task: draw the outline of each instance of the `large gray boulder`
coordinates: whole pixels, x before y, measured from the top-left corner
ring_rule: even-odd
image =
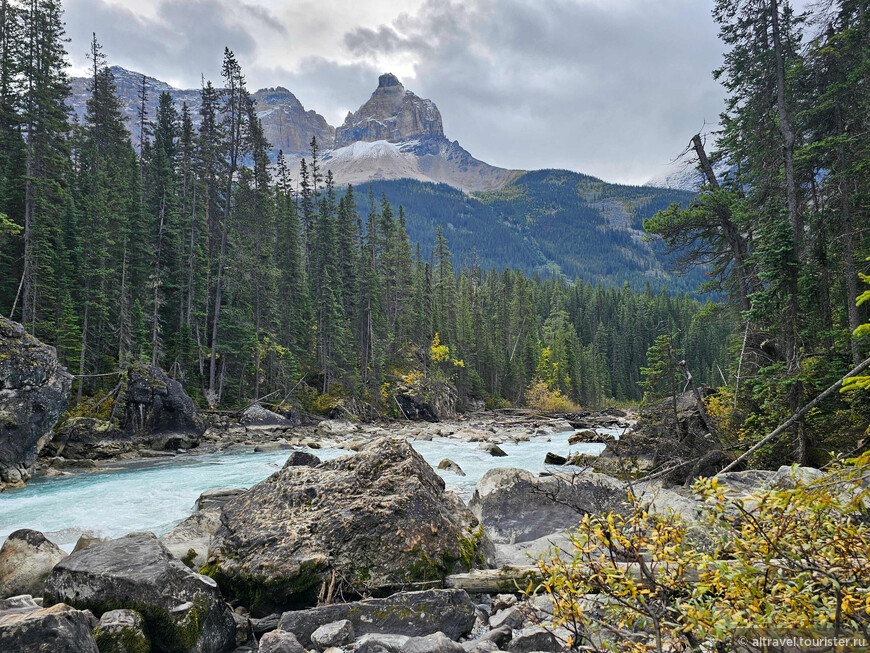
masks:
[[[144,623],[140,614],[131,610],[121,609],[107,612],[102,615],[94,634],[100,653],[141,653],[152,650],[144,630]]]
[[[68,406],[72,381],[71,375],[59,365],[55,349],[42,343],[27,333],[23,326],[0,316],[0,492],[6,487],[20,487],[32,476],[34,464],[40,451],[52,437],[52,431],[58,419]]]
[[[29,606],[6,609],[0,605],[0,651],[12,653],[99,653],[91,628],[90,620],[87,614],[62,603],[43,609],[31,601]]]
[[[326,461],[315,467],[288,466],[225,505],[221,517],[222,525],[215,534],[206,570],[228,594],[236,597],[258,617],[282,609],[313,605],[324,583],[336,581],[346,594],[382,593],[414,582],[438,580],[449,574],[483,564],[490,549],[473,516],[453,494],[445,491],[445,483],[404,439],[379,438],[366,446],[357,454]]]
[[[206,423],[198,413],[192,399],[186,395],[180,383],[168,377],[165,372],[156,366],[134,365],[128,370],[127,389],[124,399],[123,429],[130,435],[139,440],[147,441],[152,449],[190,448],[197,445],[206,428]]]
[[[110,422],[94,418],[76,417],[66,420],[58,430],[53,439],[45,448],[41,455],[59,456],[72,460],[88,459],[95,460],[113,459],[135,450],[137,444],[132,436]]]
[[[350,621],[357,636],[373,633],[421,637],[440,632],[455,640],[472,630],[476,618],[475,605],[464,590],[427,590],[416,592],[401,592],[384,599],[370,599],[349,603],[329,605],[298,611],[284,612],[278,625],[280,630],[293,632],[302,645],[308,647],[312,645],[311,636],[321,625],[343,620]]]
[[[45,581],[56,564],[68,555],[37,531],[22,528],[10,534],[0,549],[0,598],[29,594],[33,596],[42,596]]]
[[[134,610],[143,616],[145,632],[157,651],[201,653],[224,653],[235,648],[235,624],[231,612],[214,581],[192,571],[173,557],[152,533],[133,533],[117,539],[94,544],[69,556],[54,568],[45,586],[45,600],[47,604],[64,602],[81,609],[89,609],[98,615],[119,608]]]
[[[600,512],[618,508],[627,497],[623,484],[610,477],[586,471],[564,476],[537,477],[525,470],[509,468],[496,468],[488,471],[478,483],[469,504],[470,509],[480,522],[489,538],[496,543],[513,544],[535,540],[576,526],[583,514]]]

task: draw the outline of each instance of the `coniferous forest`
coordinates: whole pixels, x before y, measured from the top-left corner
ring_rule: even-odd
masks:
[[[0,310],[56,349],[65,365],[77,374],[75,391],[78,401],[109,391],[117,372],[137,360],[160,365],[205,407],[239,407],[260,398],[322,411],[340,404],[355,415],[396,411],[391,392],[426,375],[451,382],[466,405],[521,405],[535,383],[569,402],[589,405],[661,395],[674,390],[661,371],[679,357],[702,382],[722,387],[719,417],[745,437],[765,431],[864,358],[868,345],[852,335],[862,322],[859,274],[867,268],[870,155],[867,3],[838,0],[798,17],[787,3],[719,0],[714,13],[727,54],[716,74],[726,93],[720,131],[691,145],[708,182],[694,199],[666,208],[643,224],[652,238],[664,242],[683,271],[703,276],[716,304],[654,288],[605,288],[589,278],[541,277],[482,266],[465,253],[457,263],[439,226],[430,254],[408,238],[406,209],[385,195],[336,187],[314,140],[300,169],[289,169],[281,152],[273,164],[239,61],[226,49],[220,79],[204,83],[197,129],[187,106],[178,111],[167,93],[160,96],[156,115],[149,115],[143,95],[135,150],[120,111],[111,72],[96,35],[90,49],[90,96],[84,121],[71,120],[62,9],[57,0],[2,1],[0,36]],[[801,423],[785,456],[806,461],[831,410],[849,433],[861,425],[866,409],[847,396]],[[571,269],[583,273],[583,257]]]

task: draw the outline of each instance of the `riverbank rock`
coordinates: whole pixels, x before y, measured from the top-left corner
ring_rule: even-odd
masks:
[[[53,457],[61,456],[68,460],[80,460],[85,459],[100,460],[113,459],[136,449],[133,439],[129,434],[107,421],[83,417],[75,417],[66,420],[43,451],[42,456],[49,455]]]
[[[224,507],[205,570],[232,596],[236,597],[258,617],[283,608],[312,606],[323,584],[333,582],[333,572],[344,594],[380,593],[414,582],[435,580],[484,562],[492,549],[476,522],[457,497],[445,490],[445,483],[404,439],[378,438],[363,448],[359,453],[326,461],[316,467],[296,466],[280,470]]]
[[[33,603],[32,607],[4,610],[0,605],[0,651],[12,653],[99,653],[91,628],[91,624],[87,614],[62,603],[43,609]]]
[[[385,598],[322,606],[305,610],[283,612],[278,629],[294,633],[302,646],[311,647],[312,635],[321,625],[344,620],[351,622],[356,636],[372,634],[399,635],[413,637],[421,637],[441,632],[454,641],[472,630],[476,617],[475,605],[464,590],[427,590],[415,592],[401,592]]]
[[[720,445],[712,434],[707,431],[695,397],[691,390],[643,408],[635,428],[614,441],[608,441],[604,450],[595,462],[595,470],[618,477],[636,478],[657,469],[673,468],[666,480],[674,484],[680,484],[697,475],[711,476],[724,467],[732,458],[720,451]],[[700,388],[701,397],[711,394],[711,389]],[[705,460],[703,469],[694,469],[700,460]]]
[[[217,586],[211,579],[193,572],[173,557],[152,533],[133,533],[110,541],[97,543],[66,558],[56,566],[46,582],[45,599],[47,604],[64,603],[102,615],[108,611],[123,608],[138,611],[144,619],[144,631],[156,649],[166,651],[192,651],[198,653],[224,653],[235,648],[235,625],[232,615]]]
[[[0,492],[5,487],[20,487],[32,476],[34,464],[41,449],[52,437],[52,431],[58,419],[68,406],[73,377],[58,363],[56,350],[26,333],[22,325],[0,316]]]
[[[22,595],[42,596],[45,581],[56,564],[68,555],[37,531],[22,528],[10,534],[0,549],[0,598]]]
[[[459,465],[453,461],[449,459],[444,459],[438,464],[438,469],[445,471],[447,471],[462,477],[466,476],[466,475]]]
[[[148,441],[150,448],[159,450],[183,448],[188,449],[197,445],[206,428],[206,423],[197,412],[194,402],[184,391],[180,383],[170,378],[158,366],[132,365],[128,372],[127,389],[124,399],[124,420],[122,425],[126,432],[135,438]]]
[[[239,423],[249,429],[269,429],[282,428],[287,429],[299,425],[298,412],[295,421],[287,418],[279,414],[265,408],[258,404],[254,404],[246,409],[242,414]]]
[[[264,635],[260,641],[258,649],[259,653],[306,653],[304,648],[300,645],[294,634],[280,630],[275,630]]]
[[[576,525],[583,514],[610,510],[619,507],[625,499],[625,492],[622,484],[611,477],[582,470],[568,476],[536,477],[526,470],[507,468],[490,469],[477,484],[469,504],[470,509],[493,542],[514,544],[538,539]]]
[[[397,385],[394,391],[394,395],[403,416],[408,420],[435,422],[445,419],[451,419],[457,417],[458,392],[451,384],[430,378],[418,378],[413,383],[403,382]]]

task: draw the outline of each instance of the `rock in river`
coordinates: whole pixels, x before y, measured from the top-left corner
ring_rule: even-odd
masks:
[[[470,568],[492,552],[489,544],[473,517],[455,495],[445,491],[445,483],[404,439],[381,438],[373,441],[356,454],[326,461],[316,467],[292,466],[280,470],[224,507],[205,571],[215,578],[226,592],[240,600],[258,617],[283,608],[312,606],[324,582],[330,582],[335,574],[345,593],[380,593],[417,581],[438,580],[453,572]]]
[[[171,556],[152,533],[133,533],[114,540],[94,544],[67,557],[54,568],[45,586],[45,599],[47,604],[63,602],[81,609],[89,609],[98,615],[120,608],[134,610],[143,616],[145,633],[157,651],[188,651],[192,653],[224,653],[235,648],[235,624],[231,612],[214,581],[192,571]]]
[[[21,486],[32,476],[34,463],[41,449],[52,437],[52,430],[61,414],[67,409],[73,377],[58,362],[55,349],[42,343],[27,333],[23,326],[0,316],[0,488]]]
[[[0,604],[0,651],[14,653],[99,653],[87,614],[62,603],[43,609],[30,600],[30,606],[6,609]]]

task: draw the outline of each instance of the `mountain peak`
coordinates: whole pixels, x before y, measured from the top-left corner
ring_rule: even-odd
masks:
[[[394,74],[390,73],[384,73],[379,78],[379,83],[378,88],[397,87],[403,87],[400,81]]]
[[[430,100],[421,98],[406,89],[392,72],[380,75],[378,87],[372,94],[369,100],[354,113],[348,115],[343,125],[336,130],[335,147],[340,148],[360,141],[365,142],[386,141],[394,143],[416,138],[444,138],[441,115],[434,103]]]

